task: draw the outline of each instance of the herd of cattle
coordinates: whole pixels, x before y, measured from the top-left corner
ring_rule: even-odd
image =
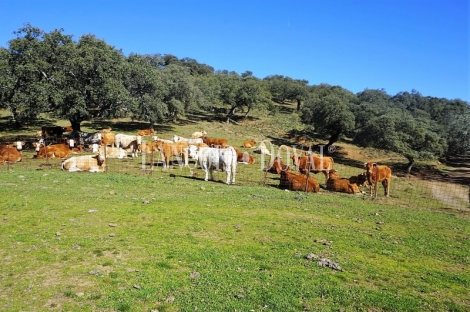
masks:
[[[176,135],[170,140],[161,139],[156,136],[153,129],[139,130],[136,135],[120,134],[113,134],[110,127],[94,133],[75,131],[70,127],[44,127],[36,133],[38,141],[32,144],[37,152],[32,158],[59,158],[63,160],[61,168],[71,172],[81,171],[100,172],[106,171],[106,158],[124,158],[147,154],[161,156],[163,167],[169,168],[171,156],[183,160],[183,165],[187,167],[189,163],[189,158],[193,159],[198,166],[205,171],[205,180],[213,179],[213,170],[221,170],[226,172],[226,184],[234,184],[237,168],[237,163],[250,164],[255,163],[255,158],[247,152],[241,152],[235,147],[229,145],[226,139],[206,137],[206,131],[194,132],[190,138],[186,138]],[[280,175],[280,188],[298,191],[319,192],[321,186],[310,174],[324,173],[325,177],[326,190],[349,193],[361,193],[359,186],[369,186],[370,194],[377,196],[378,182],[382,184],[385,196],[389,197],[389,192],[391,180],[391,170],[388,166],[380,165],[370,162],[364,164],[365,172],[349,178],[341,178],[333,168],[334,162],[333,158],[328,156],[317,156],[310,153],[300,155],[294,150],[291,159],[299,173],[292,172],[289,166],[283,163],[280,157],[275,157],[264,170],[265,174],[270,173]],[[0,146],[0,163],[8,162],[13,163],[22,160],[22,150],[25,143],[20,141],[11,144]],[[272,155],[262,140],[256,148],[257,141],[253,139],[243,143],[242,148],[254,148],[253,152],[265,155]],[[46,140],[52,137],[61,138],[65,132],[69,132],[66,139],[56,144],[46,144]],[[86,149],[90,149],[93,155],[70,156],[80,154]],[[141,140],[146,136],[151,136],[152,140],[148,142]],[[290,149],[283,145],[279,148]]]

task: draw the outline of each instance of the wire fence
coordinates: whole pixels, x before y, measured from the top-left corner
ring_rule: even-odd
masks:
[[[375,200],[380,203],[401,206],[426,207],[430,208],[459,210],[470,213],[470,160],[464,155],[456,167],[451,170],[444,171],[430,166],[414,171],[410,174],[406,174],[402,163],[402,168],[392,168],[392,173],[389,193],[390,197],[385,197],[382,183],[377,183],[378,195],[377,199],[370,195],[370,186],[359,186],[360,193],[353,194],[337,193],[343,196],[349,196],[362,200]],[[197,166],[194,160],[189,159],[188,166],[185,166],[185,162],[182,157],[172,157],[169,168],[165,168],[160,153],[140,153],[137,158],[129,155],[122,159],[106,159],[106,173],[111,174],[116,173],[131,174],[149,178],[169,177],[174,178],[182,177],[194,179],[194,181],[203,181],[205,177],[205,172]],[[266,144],[267,149],[270,155],[253,153],[253,149],[240,149],[240,152],[246,152],[253,156],[255,163],[251,164],[238,163],[236,173],[236,184],[240,186],[249,185],[262,185],[266,187],[278,188],[280,183],[280,174],[266,172],[273,164],[277,157],[295,173],[299,174],[294,162],[295,158],[304,155],[308,152],[324,157],[322,147],[307,151],[285,146],[277,146]],[[39,140],[31,139],[24,142],[22,153],[23,157],[22,162],[12,163],[4,163],[0,168],[0,172],[5,172],[21,168],[23,170],[36,170],[40,169],[55,170],[61,170],[62,159],[53,158],[32,158],[37,154],[33,144]],[[333,167],[341,178],[348,178],[365,172],[362,162],[345,157],[333,150],[329,150],[330,154],[334,160]],[[312,172],[308,174],[320,184],[320,193],[326,194],[333,193],[326,188],[326,176],[321,172],[316,174]],[[214,172],[214,182],[207,183],[225,183],[225,172],[219,171]],[[92,154],[91,148],[86,148],[80,153],[84,155]],[[62,140],[49,139],[47,144],[62,142]],[[15,142],[2,142],[6,144],[15,144]]]

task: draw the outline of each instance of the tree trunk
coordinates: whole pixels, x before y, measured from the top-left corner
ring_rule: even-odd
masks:
[[[244,117],[244,120],[246,120],[249,113],[251,109],[251,107],[248,107],[248,109]]]
[[[230,123],[230,118],[233,117],[234,113],[235,114],[236,107],[232,107],[227,115],[227,117],[225,118],[227,118],[226,122],[229,123]]]
[[[330,146],[331,146],[336,142],[337,142],[342,131],[342,129],[340,129],[338,130],[330,136],[329,141],[325,147],[327,155],[328,154],[330,153]]]
[[[301,107],[301,100],[297,100],[297,111],[300,111]]]
[[[73,131],[81,131],[81,122],[79,121],[74,121],[70,120],[71,125],[73,129]]]
[[[407,158],[409,162],[407,165],[406,171],[408,175],[409,174],[410,174],[412,167],[415,162],[414,158],[413,157],[409,157]]]

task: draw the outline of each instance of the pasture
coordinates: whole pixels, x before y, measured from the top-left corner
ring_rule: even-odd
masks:
[[[0,166],[0,229],[0,255],[2,262],[0,273],[0,309],[7,311],[351,311],[467,311],[470,307],[470,228],[467,184],[427,178],[431,164],[419,164],[417,174],[407,176],[396,170],[393,174],[389,198],[385,198],[380,185],[378,200],[366,194],[355,195],[330,192],[322,188],[320,193],[287,192],[278,188],[279,176],[262,172],[271,158],[255,154],[255,165],[238,164],[236,185],[225,185],[225,173],[217,172],[215,181],[205,182],[201,169],[183,168],[175,159],[170,170],[163,170],[157,158],[152,171],[149,158],[108,159],[108,170],[103,173],[71,173],[60,170],[60,159],[32,159],[33,150],[26,149],[22,163]],[[213,137],[223,137],[237,147],[250,138],[269,139],[276,148],[280,143],[294,145],[285,132],[297,124],[284,115],[273,118],[250,121],[243,125],[219,123],[202,120],[155,128],[159,137],[168,138],[173,134],[189,137],[193,131],[204,129]],[[394,169],[404,162],[400,156],[373,150],[361,150],[345,142],[339,142],[334,156],[336,169],[344,177],[360,173],[362,161],[372,160],[390,165]],[[32,129],[2,133],[2,141],[29,138]],[[115,120],[109,126],[131,135],[130,122]],[[438,164],[433,176],[447,177],[453,168]],[[84,130],[93,130],[106,125],[85,123]],[[324,186],[324,176],[312,175]]]

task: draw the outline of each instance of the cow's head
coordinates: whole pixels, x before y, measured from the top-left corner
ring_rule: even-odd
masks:
[[[367,162],[363,164],[365,165],[364,166],[366,170],[366,174],[370,174],[371,173],[373,168],[377,167],[377,163],[373,162]]]
[[[188,151],[188,156],[192,158],[197,160],[198,158],[198,147],[193,145],[190,145],[186,148],[184,149]]]
[[[331,169],[329,170],[328,171],[328,177],[331,179],[335,179],[340,178],[335,169]]]

